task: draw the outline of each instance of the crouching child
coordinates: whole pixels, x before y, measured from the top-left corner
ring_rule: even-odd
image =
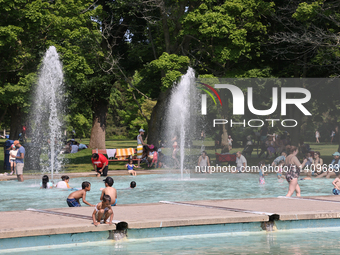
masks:
[[[100,202],[96,205],[92,215],[93,220],[93,224],[96,226],[99,225],[102,219],[104,224],[109,223],[111,226],[113,217],[113,212],[111,206],[111,197],[108,195],[104,195],[103,198],[102,202]]]

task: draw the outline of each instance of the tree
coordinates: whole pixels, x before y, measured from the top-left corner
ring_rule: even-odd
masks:
[[[271,26],[269,30],[269,38],[266,44],[267,52],[271,55],[267,57],[273,69],[273,75],[284,77],[308,78],[309,77],[334,77],[339,76],[339,26],[340,22],[338,13],[339,5],[339,1],[292,1],[288,2],[276,1],[275,11],[269,19]],[[306,84],[306,87],[311,91],[312,95],[319,95],[313,99],[317,101],[313,104],[316,109],[313,113],[314,122],[321,117],[321,115],[331,109],[331,113],[338,116],[338,108],[339,100],[335,98],[331,100],[332,95],[327,94],[327,89],[320,91],[320,87],[314,84]],[[295,128],[291,131],[292,140],[293,144],[297,145],[301,136],[300,130],[303,119],[301,113],[290,107],[288,117],[298,120],[299,126]],[[327,83],[324,87],[329,88]]]
[[[1,74],[0,83],[1,93],[4,97],[0,104],[2,109],[8,109],[6,113],[11,120],[11,138],[15,138],[21,127],[21,118],[25,108],[29,107],[29,93],[36,80],[36,73],[40,62],[47,48],[51,45],[55,45],[60,55],[64,66],[66,83],[68,87],[78,84],[82,84],[87,80],[86,77],[93,72],[89,65],[96,55],[91,53],[98,35],[96,27],[99,25],[91,19],[101,8],[95,9],[91,1],[69,1],[65,3],[61,1],[27,1],[23,0],[13,1],[2,0],[0,7],[1,15],[0,28]]]

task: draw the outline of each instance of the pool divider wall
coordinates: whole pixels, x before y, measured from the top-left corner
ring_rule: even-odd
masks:
[[[163,227],[155,228],[133,229],[111,230],[92,232],[74,233],[50,235],[32,236],[0,239],[0,253],[8,251],[14,251],[19,248],[39,247],[55,245],[61,245],[83,243],[87,242],[108,241],[112,240],[113,242],[125,239],[142,239],[164,237],[185,236],[207,234],[239,233],[244,232],[255,233],[262,232],[265,234],[271,231],[280,231],[296,229],[318,228],[331,227],[340,227],[340,219],[314,219],[310,220],[290,220],[284,221],[278,220],[274,221],[262,222],[231,223],[207,225],[196,225],[173,227]]]

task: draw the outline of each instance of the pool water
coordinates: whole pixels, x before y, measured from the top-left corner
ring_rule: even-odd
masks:
[[[191,201],[196,200],[229,199],[256,198],[285,196],[288,189],[288,184],[285,179],[277,180],[275,173],[266,177],[264,185],[259,184],[258,178],[258,174],[244,173],[238,174],[221,174],[220,178],[203,178],[192,179],[189,175],[185,175],[183,180],[180,179],[180,174],[162,174],[127,176],[114,176],[114,186],[117,190],[118,196],[118,204],[149,203],[155,203],[163,200],[172,201]],[[72,191],[67,190],[55,189],[44,190],[39,188],[40,179],[26,180],[22,183],[15,181],[4,181],[0,182],[0,211],[24,210],[30,208],[41,209],[67,207],[66,199]],[[332,179],[319,178],[321,179],[305,180],[299,181],[302,196],[332,195]],[[98,203],[101,193],[100,188],[104,187],[103,178],[89,177],[84,177],[80,178],[72,178],[69,183],[71,187],[80,188],[83,181],[89,181],[91,184],[91,191],[87,193],[86,200],[93,204]],[[136,181],[137,185],[136,189],[129,189],[129,185],[131,181]]]
[[[204,235],[158,238],[112,241],[90,242],[91,243],[48,246],[36,248],[14,249],[10,250],[10,254],[26,254],[29,252],[36,254],[47,254],[51,255],[56,254],[112,254],[301,254],[339,254],[340,244],[339,238],[340,234],[340,228],[321,228],[319,229],[310,229],[273,232],[211,234]]]

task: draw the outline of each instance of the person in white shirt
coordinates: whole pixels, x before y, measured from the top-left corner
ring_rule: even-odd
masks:
[[[239,150],[236,154],[236,159],[237,171],[240,172],[244,172],[246,168],[247,164],[247,160],[246,159]]]

